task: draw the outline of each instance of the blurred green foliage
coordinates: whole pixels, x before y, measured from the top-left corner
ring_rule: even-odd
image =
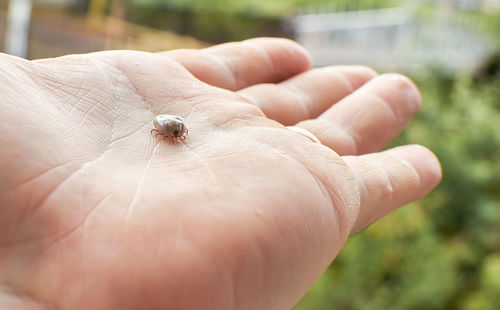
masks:
[[[240,0],[237,1],[233,0],[171,0],[167,1],[161,0],[132,0],[132,2],[138,5],[150,6],[167,8],[171,10],[185,11],[194,12],[200,14],[212,13],[221,14],[233,14],[241,16],[276,17],[282,17],[286,15],[296,13],[297,8],[316,8],[334,4],[343,8],[362,9],[368,9],[395,6],[402,2],[398,0],[337,0],[333,1],[329,0]]]
[[[214,43],[218,43],[230,41],[237,41],[258,36],[271,36],[292,37],[288,30],[283,28],[283,18],[290,15],[294,15],[299,10],[328,10],[337,8],[341,10],[352,10],[381,8],[395,6],[402,2],[397,0],[264,0],[135,0],[131,0],[127,7],[127,20],[136,23],[189,35],[201,40]]]
[[[476,77],[468,75],[453,77],[445,76],[438,70],[431,70],[425,74],[414,78],[423,95],[423,105],[420,113],[392,145],[414,143],[423,144],[435,152],[443,166],[443,182],[429,196],[418,202],[406,206],[352,237],[327,271],[294,310],[311,309],[452,309],[475,310],[500,309],[500,74],[491,71]]]

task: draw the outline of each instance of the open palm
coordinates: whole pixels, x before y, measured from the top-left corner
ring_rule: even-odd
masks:
[[[420,146],[406,146],[375,154],[399,132],[419,109],[420,98],[414,85],[401,75],[376,75],[370,68],[341,66],[313,70],[304,51],[292,42],[275,39],[258,39],[200,50],[182,50],[157,54],[129,51],[100,52],[31,62],[0,54],[0,297],[1,309],[286,309],[292,307],[328,266],[351,233],[367,226],[395,208],[426,195],[440,180],[439,164],[430,151]],[[190,135],[180,143],[151,136],[152,119],[159,114],[175,114],[185,118]],[[316,143],[283,125],[297,125],[315,134],[323,144]]]

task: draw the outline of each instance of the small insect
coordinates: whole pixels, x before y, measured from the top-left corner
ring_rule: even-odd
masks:
[[[154,133],[155,138],[158,135],[162,135],[164,139],[171,137],[173,142],[175,138],[179,142],[184,141],[188,134],[188,130],[185,123],[184,119],[177,115],[161,114],[162,115],[157,115],[153,121],[154,129],[150,130],[152,135]]]

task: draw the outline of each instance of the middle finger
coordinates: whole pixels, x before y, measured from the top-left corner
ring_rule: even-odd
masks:
[[[307,71],[285,81],[277,84],[259,84],[240,90],[238,93],[252,103],[260,108],[267,117],[275,120],[285,125],[293,125],[300,121],[312,118],[315,118],[341,99],[350,94],[376,75],[376,72],[369,68],[362,66],[332,66],[330,67],[320,68]]]
[[[384,74],[373,79],[356,91],[331,107],[317,118],[300,122],[296,125],[313,133],[321,142],[341,155],[357,155],[379,151],[404,129],[410,120],[420,110],[421,98],[418,89],[408,78],[397,74]]]

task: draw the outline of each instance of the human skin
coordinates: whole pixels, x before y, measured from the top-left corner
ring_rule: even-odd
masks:
[[[0,309],[289,309],[300,299],[333,260],[350,235],[406,203],[420,199],[439,183],[442,174],[436,156],[422,146],[411,145],[378,152],[401,131],[420,108],[420,95],[411,80],[396,74],[378,76],[372,69],[358,66],[335,66],[313,70],[305,50],[289,40],[261,38],[198,50],[181,50],[154,54],[134,51],[112,51],[31,61],[0,54],[0,287]],[[190,134],[183,143],[151,136],[152,119],[159,114],[175,114],[185,118]],[[294,124],[310,131],[320,139],[321,145],[283,126]]]

